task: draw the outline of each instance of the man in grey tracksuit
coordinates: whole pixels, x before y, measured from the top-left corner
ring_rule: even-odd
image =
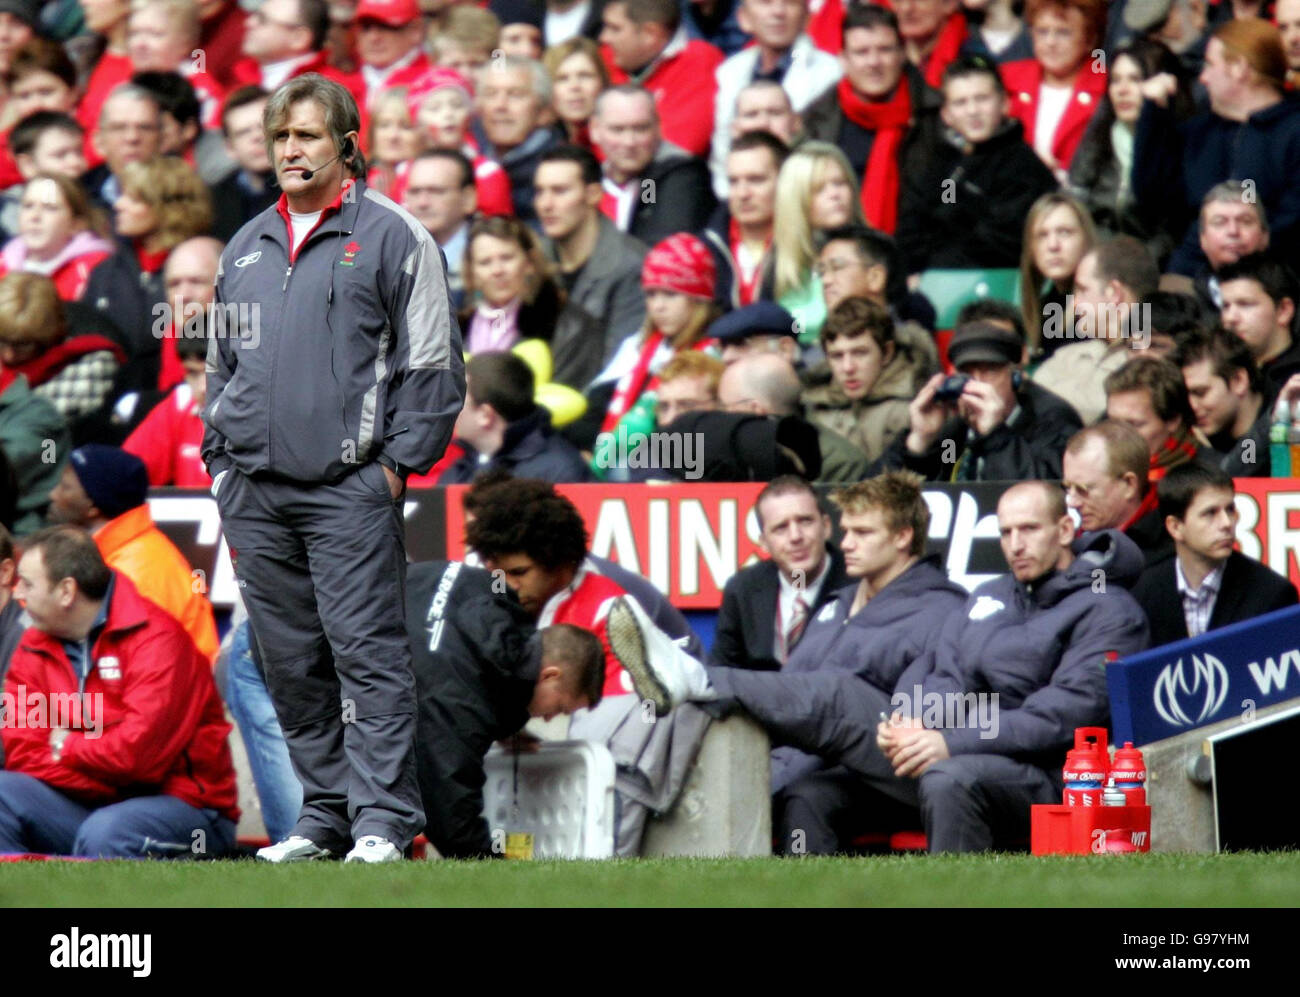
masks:
[[[241,229],[224,251],[217,279],[217,308],[223,310],[207,356],[208,401],[203,449],[241,591],[260,647],[269,689],[304,791],[304,805],[287,847],[267,850],[264,859],[283,861],[338,855],[357,842],[348,858],[369,861],[397,858],[424,824],[414,766],[415,697],[404,618],[405,550],[400,500],[408,473],[424,473],[444,453],[466,389],[461,345],[439,249],[417,220],[360,181],[366,167],[357,147],[358,111],[347,91],[314,73],[289,81],[272,96],[266,112],[266,141],[284,196]]]
[[[798,673],[768,673],[712,668],[707,671],[715,702],[702,704],[715,713],[740,705],[762,723],[775,740],[838,764],[897,801],[920,807],[930,851],[977,851],[1028,837],[1030,804],[1060,802],[1062,763],[1076,727],[1109,724],[1105,664],[1146,648],[1149,634],[1145,615],[1127,589],[1144,566],[1140,550],[1118,531],[1101,531],[1076,538],[1058,485],[1026,481],[1007,490],[997,507],[1003,551],[1013,572],[976,588],[961,609],[931,623],[942,631],[934,646],[916,658],[897,681],[893,697],[851,672],[827,669]],[[889,722],[879,722],[880,713],[893,714]]]

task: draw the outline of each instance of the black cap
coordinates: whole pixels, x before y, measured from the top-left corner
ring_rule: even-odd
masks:
[[[523,0],[489,0],[488,8],[498,19],[502,27],[517,23],[532,25],[543,31],[545,14],[542,4]]]
[[[956,329],[948,349],[948,357],[953,366],[960,369],[964,364],[978,362],[1018,365],[1021,361],[1025,344],[1016,332],[997,323],[986,321],[974,321],[963,324]]]
[[[798,339],[799,334],[794,317],[789,311],[773,302],[763,301],[735,310],[709,326],[708,335],[723,343],[735,343],[756,335],[783,335]]]
[[[39,34],[40,24],[40,0],[0,0],[0,12],[7,12],[17,17]]]

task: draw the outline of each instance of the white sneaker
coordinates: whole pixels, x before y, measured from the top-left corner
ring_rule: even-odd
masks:
[[[279,842],[259,849],[256,854],[259,860],[275,863],[299,862],[333,858],[333,854],[304,836],[292,835]]]
[[[376,835],[364,835],[356,843],[346,857],[345,862],[383,863],[400,861],[404,858],[402,852],[391,841]]]
[[[714,698],[704,667],[657,627],[633,598],[620,596],[606,601],[597,613],[597,619],[607,616],[606,627],[611,650],[632,679],[637,694],[654,705],[656,716],[663,716],[685,700]]]

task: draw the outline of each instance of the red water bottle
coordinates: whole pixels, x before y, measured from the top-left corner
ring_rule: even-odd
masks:
[[[1146,773],[1144,757],[1139,749],[1134,748],[1132,742],[1125,742],[1124,746],[1116,750],[1111,768],[1111,772],[1116,788],[1124,792],[1126,805],[1132,806],[1146,805],[1145,787]]]
[[[1063,802],[1067,806],[1101,806],[1103,790],[1109,769],[1107,750],[1107,731],[1103,728],[1082,727],[1075,730],[1075,747],[1068,752],[1063,772],[1064,784]]]

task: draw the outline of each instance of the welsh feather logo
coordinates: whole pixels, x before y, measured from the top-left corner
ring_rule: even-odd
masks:
[[[1153,704],[1160,717],[1171,725],[1188,726],[1199,723],[1214,715],[1223,704],[1228,692],[1229,678],[1222,661],[1207,653],[1204,657],[1192,654],[1192,674],[1190,683],[1185,673],[1183,659],[1165,667],[1158,678],[1154,689]]]
[[[343,259],[339,261],[341,266],[355,266],[355,258],[361,248],[358,243],[354,241],[350,241],[344,248],[344,254]]]

